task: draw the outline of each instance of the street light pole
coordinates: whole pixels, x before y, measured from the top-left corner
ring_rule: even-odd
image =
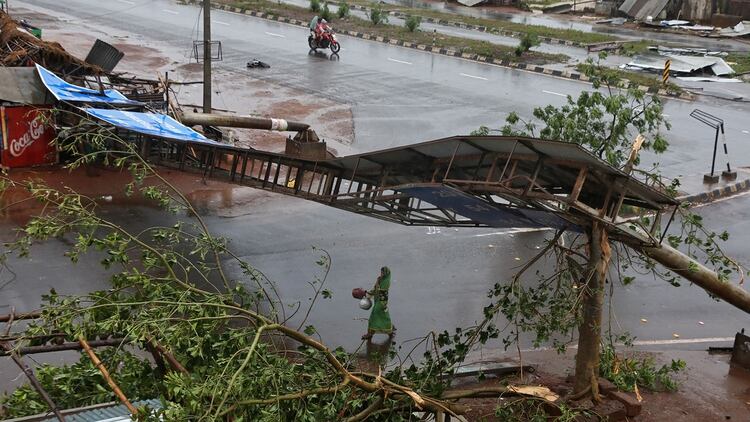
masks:
[[[210,0],[203,0],[204,30],[204,46],[203,57],[204,61],[203,90],[203,113],[212,113],[212,105],[211,101],[212,93],[212,80],[211,71],[212,67],[211,36],[211,29],[210,12],[211,8],[210,4]]]

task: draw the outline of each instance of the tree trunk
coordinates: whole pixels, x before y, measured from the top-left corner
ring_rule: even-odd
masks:
[[[595,400],[599,400],[597,379],[599,372],[600,349],[602,318],[604,295],[604,287],[611,256],[611,251],[606,230],[600,222],[594,222],[588,235],[589,251],[589,261],[586,275],[588,279],[582,287],[583,301],[582,300],[583,312],[582,319],[579,329],[578,349],[576,359],[575,379],[573,392],[574,396],[584,396],[590,391]]]
[[[647,256],[663,265],[663,266],[702,288],[710,294],[723,300],[750,314],[750,293],[740,286],[731,282],[721,280],[716,272],[706,267],[692,258],[666,244],[662,244],[658,247],[644,247],[638,248]]]

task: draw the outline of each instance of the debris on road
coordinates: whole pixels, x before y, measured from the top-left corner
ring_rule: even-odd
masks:
[[[750,370],[750,337],[745,334],[745,330],[743,329],[736,334],[730,362],[737,365]]]
[[[638,56],[633,60],[622,67],[626,69],[639,70],[648,70],[652,71],[663,72],[665,67],[665,63],[667,59],[671,60],[671,65],[670,70],[672,74],[677,74],[685,76],[705,76],[706,74],[718,76],[727,76],[735,73],[733,69],[720,57],[708,55],[703,56],[668,54],[661,55],[644,55]]]
[[[249,62],[248,61],[246,67],[249,68],[270,68],[270,65],[264,62],[257,59],[254,59]]]

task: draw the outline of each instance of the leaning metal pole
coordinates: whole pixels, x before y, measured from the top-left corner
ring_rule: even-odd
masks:
[[[247,116],[212,114],[203,113],[183,112],[180,116],[181,122],[189,126],[209,126],[230,127],[256,129],[279,131],[302,132],[308,130],[310,126],[308,124],[281,119],[263,118]]]
[[[203,44],[204,49],[203,54],[204,65],[203,86],[203,109],[204,113],[211,113],[212,109],[211,97],[212,97],[212,82],[211,68],[212,64],[211,41],[210,0],[203,0],[204,41]]]

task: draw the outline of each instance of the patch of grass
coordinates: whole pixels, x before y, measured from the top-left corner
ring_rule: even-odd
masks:
[[[750,53],[733,53],[728,53],[728,56],[724,58],[736,72],[741,74],[743,73],[750,72]]]
[[[569,57],[563,54],[550,54],[531,51],[518,58],[515,54],[515,47],[493,44],[486,41],[473,40],[436,33],[416,31],[410,32],[406,27],[380,23],[376,25],[369,21],[352,16],[345,20],[336,21],[335,29],[339,31],[356,31],[386,38],[396,39],[411,43],[437,47],[468,54],[475,54],[493,59],[504,60],[516,63],[542,64],[567,62]],[[279,16],[283,16],[307,22],[313,17],[314,13],[307,8],[298,7],[266,0],[254,0],[232,1],[226,0],[222,2],[236,7],[249,9]]]
[[[647,40],[642,40],[638,41],[632,41],[621,44],[621,54],[627,56],[631,57],[640,54],[642,54],[648,51],[648,47],[654,43]]]

